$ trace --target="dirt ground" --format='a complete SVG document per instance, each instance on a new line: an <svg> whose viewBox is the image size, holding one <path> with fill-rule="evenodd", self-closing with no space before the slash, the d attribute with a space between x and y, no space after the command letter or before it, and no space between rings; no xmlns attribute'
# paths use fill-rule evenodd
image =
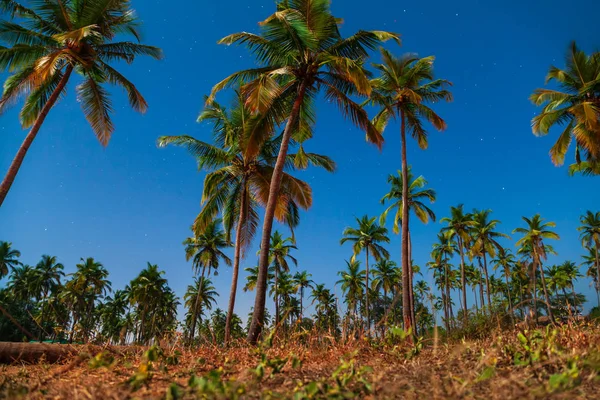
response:
<svg viewBox="0 0 600 400"><path fill-rule="evenodd" d="M482 340L457 342L452 344L436 343L431 340L416 344L400 340L383 344L365 340L333 345L325 337L308 338L303 345L297 340L276 343L267 349L240 347L225 350L215 347L206 347L196 350L180 350L155 348L138 355L118 354L109 350L94 355L83 352L61 364L14 364L0 366L0 398L49 399L121 399L138 398L167 399L219 399L252 398L292 399L327 398L435 399L452 398L479 399L600 399L600 327L589 325L577 327L564 327L525 331L497 332Z"/></svg>

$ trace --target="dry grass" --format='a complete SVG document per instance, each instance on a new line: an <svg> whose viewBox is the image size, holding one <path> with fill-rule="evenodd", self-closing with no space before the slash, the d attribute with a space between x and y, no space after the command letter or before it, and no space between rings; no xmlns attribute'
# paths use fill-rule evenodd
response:
<svg viewBox="0 0 600 400"><path fill-rule="evenodd" d="M13 365L0 367L0 398L64 399L189 398L353 398L374 398L439 399L443 398L510 399L554 398L559 399L598 398L600 387L600 327L589 325L576 327L565 326L552 330L497 332L482 340L443 344L435 348L428 342L420 349L402 339L388 344L359 341L332 345L329 339L314 337L302 345L298 338L285 342L281 341L266 350L238 347L227 350L206 347L196 350L185 350L178 356L173 349L152 352L142 356L122 356L114 359L101 353L94 358L83 355L61 365ZM191 375L199 378L190 382Z"/></svg>

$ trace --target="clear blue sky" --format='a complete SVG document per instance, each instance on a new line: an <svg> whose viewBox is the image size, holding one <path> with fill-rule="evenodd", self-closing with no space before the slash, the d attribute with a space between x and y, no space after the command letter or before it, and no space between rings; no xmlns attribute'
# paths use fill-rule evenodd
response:
<svg viewBox="0 0 600 400"><path fill-rule="evenodd" d="M133 0L133 4L144 23L145 42L164 48L166 58L161 62L141 58L133 66L119 66L146 97L151 107L145 116L129 110L124 94L114 90L116 132L106 150L99 145L85 120L70 86L68 96L53 109L27 156L11 192L0 211L0 240L12 241L27 263L36 264L42 254L57 255L71 273L80 257L93 256L108 268L114 288L122 288L150 261L165 270L169 283L181 297L192 278L191 264L186 263L181 242L189 233L189 226L198 212L204 174L196 171L194 160L182 149L155 147L159 135L186 133L208 140L211 127L194 123L211 86L233 71L253 65L245 48L220 46L215 42L227 34L240 31L257 31L257 24L274 10L274 0L186 1L173 8L168 0ZM532 90L543 85L548 67L554 62L560 67L569 42L575 40L588 52L599 48L600 27L592 17L600 13L599 1L580 0L577 7L566 7L563 1L541 0L395 2L380 0L333 0L334 13L345 20L342 31L346 36L361 28L397 31L403 37L403 47L388 46L396 53L415 52L422 56L436 55L436 74L453 82L454 102L434 106L450 126L443 134L431 132L429 150L421 151L410 141L407 155L415 173L424 175L439 195L433 209L440 218L448 214L449 206L464 203L467 209L489 207L502 222L501 229L508 234L522 222L520 218L538 213L557 224L562 240L553 244L560 255L548 261L578 260L582 252L576 229L579 217L586 209L598 210L600 189L594 178L568 178L566 168L554 168L547 153L557 135L537 139L531 133L530 122L536 111L527 99ZM320 103L315 138L306 145L309 150L330 155L340 166L335 174L311 170L299 174L314 187L314 206L304 214L297 235L299 268L308 270L316 281L333 286L352 249L338 245L342 230L362 214L379 215L383 209L378 202L387 189L386 177L400 167L398 126L390 125L382 153L364 142L364 135L342 119L332 104ZM26 133L19 127L17 107L1 116L0 172L4 173ZM424 265L441 224L422 225L413 220L413 255L418 265ZM215 281L220 294L219 306L225 309L231 274L225 265ZM244 317L253 303L253 294L240 294L236 311ZM588 279L582 279L577 286L595 303ZM389 247L393 258L399 260L400 240L395 236ZM241 267L256 265L253 250Z"/></svg>

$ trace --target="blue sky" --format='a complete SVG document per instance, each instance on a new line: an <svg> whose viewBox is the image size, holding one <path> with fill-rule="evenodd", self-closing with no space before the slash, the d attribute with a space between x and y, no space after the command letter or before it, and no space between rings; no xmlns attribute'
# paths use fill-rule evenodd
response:
<svg viewBox="0 0 600 400"><path fill-rule="evenodd" d="M133 65L118 66L146 95L150 108L145 116L129 110L123 93L113 90L116 132L106 150L100 146L87 124L75 98L73 81L67 96L51 112L30 151L0 213L0 240L12 241L27 263L36 264L42 254L57 255L70 272L81 257L93 256L108 268L114 288L122 288L150 261L165 270L168 281L180 296L192 279L191 265L185 261L182 243L198 210L204 174L197 172L193 158L178 148L157 149L157 136L187 133L206 140L210 137L210 126L195 124L205 93L229 73L252 65L252 60L245 48L218 46L216 41L231 32L259 30L257 24L274 10L274 0L214 2L185 1L172 8L167 0L132 1L144 25L144 42L162 47L166 57L160 62L141 58ZM440 218L448 214L449 206L464 203L466 208L490 208L507 234L522 223L520 218L538 213L555 223L562 239L554 245L559 254L548 263L579 259L583 253L576 230L580 216L586 209L597 210L600 191L593 178L568 178L566 169L553 167L547 154L557 134L538 139L531 134L530 122L536 111L527 99L531 91L542 85L549 65L562 65L567 46L573 39L588 52L599 48L600 27L586 18L600 13L600 3L593 0L580 0L577 7L566 7L558 0L449 1L409 2L333 0L334 13L345 20L342 31L346 36L360 29L391 30L402 34L403 46L388 45L395 54L407 52L436 56L436 76L453 81L454 102L434 106L449 125L445 133L431 132L429 149L421 152L413 141L408 144L408 159L415 173L424 175L439 196L432 208ZM306 144L307 150L327 154L339 164L335 175L313 169L298 174L314 188L314 206L303 214L297 237L299 268L311 272L315 281L333 286L351 253L350 245L339 246L342 230L363 215L378 216L384 208L378 202L387 190L386 176L400 168L398 126L391 124L385 134L386 143L382 152L364 142L364 134L345 121L332 105L320 101L315 138ZM17 107L0 116L0 172L6 171L26 132L19 127ZM413 257L423 267L441 224L423 225L412 219ZM231 274L224 265L215 282L220 293L219 306L225 309ZM244 317L253 303L253 293L241 293L235 310ZM399 260L400 242L396 235L389 246L393 259ZM586 278L577 284L594 304L595 298ZM255 266L256 260L253 250L241 267ZM514 248L515 239L505 244Z"/></svg>

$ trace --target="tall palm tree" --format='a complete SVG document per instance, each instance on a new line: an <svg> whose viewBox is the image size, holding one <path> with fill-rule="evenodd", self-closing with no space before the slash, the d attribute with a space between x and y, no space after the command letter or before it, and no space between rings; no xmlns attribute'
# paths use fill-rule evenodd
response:
<svg viewBox="0 0 600 400"><path fill-rule="evenodd" d="M548 314L553 323L554 319L545 280L544 271L542 265L542 260L546 260L547 256L547 249L544 242L545 239L551 239L556 240L560 239L559 235L549 229L556 227L555 222L546 222L541 218L540 214L536 214L532 218L522 217L527 226L524 228L520 227L513 230L513 233L518 233L524 236L517 241L516 245L528 249L531 255L533 263L533 271L539 268ZM535 304L533 309L537 309L537 304Z"/></svg>
<svg viewBox="0 0 600 400"><path fill-rule="evenodd" d="M422 175L414 179L410 166L407 173L408 185L408 194L406 200L408 207L408 212L412 211L420 221L426 224L431 220L435 222L436 217L434 213L429 207L424 204L424 200L434 203L436 199L436 194L434 190L430 189L423 189L428 183ZM388 175L388 182L391 186L391 190L380 200L383 205L389 200L392 204L383 212L380 218L380 224L384 225L389 212L395 209L396 213L394 218L393 231L395 234L399 234L399 225L402 219L404 202L403 193L404 186L403 181L404 174L400 170L397 176L393 175ZM403 285L404 288L408 288L409 304L409 309L411 313L411 319L414 319L414 306L412 278L413 273L412 268L411 256L412 248L410 237L410 229L408 228L409 279L408 286ZM394 307L397 299L392 300L391 307ZM403 293L407 291L405 290L397 293Z"/></svg>
<svg viewBox="0 0 600 400"><path fill-rule="evenodd" d="M370 123L366 111L349 97L354 94L369 96L371 89L364 66L368 51L389 38L399 41L398 35L380 31L370 32L361 31L346 39L341 36L339 29L340 21L330 13L330 0L282 0L277 3L277 11L261 24L262 34L236 33L223 38L219 43L227 44L242 43L256 56L259 67L234 73L215 86L211 98L218 91L243 81L247 82L242 89L242 94L250 108L261 113L269 113L277 123L286 123L272 177L263 226L261 245L262 253L259 262L259 277L252 321L248 336L249 342L256 343L262 328L266 300L269 242L289 144L293 135L310 137L314 115L313 104L320 90L324 89L326 98L336 103L343 114L349 117L353 123L366 131L368 140L381 148L383 137Z"/></svg>
<svg viewBox="0 0 600 400"><path fill-rule="evenodd" d="M0 241L0 279L9 274L10 270L16 268L21 263L17 260L22 254L17 250L12 248L12 243L8 242Z"/></svg>
<svg viewBox="0 0 600 400"><path fill-rule="evenodd" d="M64 96L73 71L81 75L83 80L76 88L77 96L85 115L100 143L106 147L114 130L111 114L113 109L105 83L122 87L127 93L132 109L144 113L148 107L146 101L136 87L109 64L120 61L133 62L138 55L145 55L160 59L163 51L155 47L140 44L139 22L130 6L130 0L99 1L79 0L34 2L31 8L24 7L16 1L0 1L0 9L19 18L15 21L3 21L0 27L0 39L9 45L0 51L0 69L12 73L5 82L3 95L0 99L0 113L24 95L26 100L20 114L22 126L31 129L18 151L0 187L0 207L3 202L15 178L27 152L49 112L60 97ZM136 41L115 41L117 36L130 35Z"/></svg>
<svg viewBox="0 0 600 400"><path fill-rule="evenodd" d="M275 231L271 237L271 240L269 250L269 260L274 272L274 286L275 316L275 327L278 327L279 323L279 303L278 278L279 274L289 272L289 267L288 258L295 265L297 265L297 260L290 253L291 250L296 250L295 242L293 238L284 238L280 232Z"/></svg>
<svg viewBox="0 0 600 400"><path fill-rule="evenodd" d="M233 229L235 229L235 242L233 271L228 310L224 334L225 342L229 341L231 329L231 319L234 313L240 262L245 256L248 248L254 238L259 221L258 207L265 207L269 194L271 178L281 136L259 143L260 148L258 152L248 152L249 148L257 145L252 139L258 132L274 128L265 116L253 112L244 105L244 100L239 93L230 110L213 101L208 104L198 118L198 122L210 122L213 127L213 137L216 144L210 144L185 135L179 136L164 136L158 139L158 145L162 147L171 144L184 147L197 159L198 167L210 171L205 178L202 200L203 208L195 220L194 229L200 231L221 212L223 219L225 232L229 241ZM335 170L335 164L329 157L306 152L301 145L298 153L288 155L287 172L283 172L282 182L275 215L277 220L286 224L292 229L298 225L298 208L308 209L312 204L312 191L308 183L293 177L289 172L296 169L304 168L310 164L322 167L331 172Z"/></svg>
<svg viewBox="0 0 600 400"><path fill-rule="evenodd" d="M503 249L498 253L498 257L492 261L494 264L494 271L501 268L504 275L507 291L507 296L509 309L509 313L513 319L514 318L513 309L509 279L511 275L516 262L515 256L507 249Z"/></svg>
<svg viewBox="0 0 600 400"><path fill-rule="evenodd" d="M573 304L573 306L576 312L578 311L578 306L577 295L574 288L574 283L578 278L583 277L579 271L579 266L575 262L571 261L566 261L559 266L567 279L568 283L567 287L571 289Z"/></svg>
<svg viewBox="0 0 600 400"><path fill-rule="evenodd" d="M184 305L187 310L187 314L191 316L192 325L189 329L193 329L190 333L191 338L195 338L195 320L203 315L205 309L208 311L212 309L213 305L216 305L216 298L218 295L212 282L209 278L201 278L195 277L193 285L188 285L187 289L184 295Z"/></svg>
<svg viewBox="0 0 600 400"><path fill-rule="evenodd" d="M361 269L359 260L352 259L354 260L346 261L347 270L338 271L338 275L342 278L335 283L340 285L345 296L345 300L349 310L352 310L354 319L356 323L358 313L357 310L358 305L364 295L364 291L365 271Z"/></svg>
<svg viewBox="0 0 600 400"><path fill-rule="evenodd" d="M377 262L384 258L389 258L389 252L382 246L378 243L389 243L388 229L376 223L377 217L370 218L366 215L361 218L356 218L358 228L347 227L343 232L343 237L340 242L342 245L347 242L353 243L353 255L351 261L355 259L361 251L365 251L366 255L365 290L364 299L365 297L365 312L367 327L370 331L369 304L368 294L369 282L369 255L372 254Z"/></svg>
<svg viewBox="0 0 600 400"><path fill-rule="evenodd" d="M192 265L196 276L201 270L201 275L200 280L204 279L205 274L208 278L213 270L217 273L221 259L229 266L233 265L231 259L224 253L222 249L229 247L230 243L221 227L221 219L215 219L209 223L201 231L195 231L195 236L186 239L183 243L185 247L186 261L192 260ZM196 330L196 322L197 316L192 316L190 335L190 340L193 340L193 336ZM200 307L199 303L193 308L196 312ZM201 300L197 298L198 302Z"/></svg>
<svg viewBox="0 0 600 400"><path fill-rule="evenodd" d="M577 228L580 233L580 237L583 247L589 249L591 254L593 248L595 262L594 264L596 268L596 276L600 278L600 212L594 213L588 210L585 215L581 216L580 219L581 226Z"/></svg>
<svg viewBox="0 0 600 400"><path fill-rule="evenodd" d="M542 112L533 118L532 125L534 135L541 136L548 134L550 129L555 125L566 126L549 152L554 165L562 165L573 138L576 143L576 161L578 165L581 161L580 151L584 151L588 158L587 170L592 173L597 169L596 165L600 156L600 113L597 109L600 105L600 84L597 77L600 72L600 57L598 53L587 55L573 42L567 53L565 70L552 66L549 71L546 78L547 83L554 81L559 85L560 90L548 89L536 89L529 99L537 106L543 106Z"/></svg>
<svg viewBox="0 0 600 400"><path fill-rule="evenodd" d="M423 123L428 122L432 124L436 130L442 131L446 129L446 122L430 108L427 103L452 100L452 95L446 88L451 85L448 81L434 78L433 68L434 56L419 58L414 55L406 54L398 58L393 56L388 50L381 48L382 64L373 64L380 76L370 81L373 89L370 99L371 103L382 108L373 121L378 131L382 132L390 119L395 118L399 119L400 125L402 182L402 202L408 205L409 187L410 182L407 155L406 135L407 131L416 139L420 149L426 149L428 145L427 136ZM409 266L410 260L409 247L409 207L404 207L401 215L402 227L402 254L403 288L411 288ZM411 310L405 306L410 303L411 290L403 290L403 311L406 329L413 325Z"/></svg>
<svg viewBox="0 0 600 400"><path fill-rule="evenodd" d="M49 311L47 308L48 300L50 293L54 292L61 284L60 279L65 275L63 271L64 267L62 263L58 263L56 256L43 255L41 260L36 266L34 270L34 297L40 300L41 304L40 335L40 339L44 340L44 317Z"/></svg>
<svg viewBox="0 0 600 400"><path fill-rule="evenodd" d="M506 234L500 233L495 230L500 221L498 220L488 220L492 210L474 210L472 215L474 224L471 228L472 243L471 248L472 254L481 254L483 259L483 265L486 283L487 295L488 304L491 306L490 285L490 281L487 266L487 255L493 258L496 256L497 252L501 252L503 248L497 241L500 238L509 238Z"/></svg>
<svg viewBox="0 0 600 400"><path fill-rule="evenodd" d="M299 318L302 322L304 309L303 304L304 293L305 289L313 287L314 282L310 279L312 275L306 271L299 271L294 274L293 279L294 283L299 291L300 295L300 313Z"/></svg>
<svg viewBox="0 0 600 400"><path fill-rule="evenodd" d="M467 315L466 284L464 253L467 244L471 241L470 234L471 229L476 223L473 219L472 215L464 212L464 205L461 204L455 207L451 207L451 216L441 219L441 222L447 223L447 227L443 228L441 232L446 232L456 239L461 262L460 271L461 281L462 299L465 321L466 322Z"/></svg>

